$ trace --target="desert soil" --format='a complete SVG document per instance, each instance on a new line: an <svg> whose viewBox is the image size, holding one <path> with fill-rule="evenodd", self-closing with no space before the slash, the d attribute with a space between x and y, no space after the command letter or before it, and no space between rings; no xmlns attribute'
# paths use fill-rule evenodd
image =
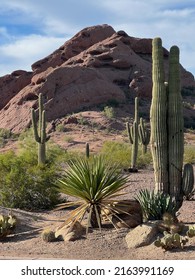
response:
<svg viewBox="0 0 195 280"><path fill-rule="evenodd" d="M28 212L17 209L13 209L13 213L17 216L20 221L15 233L9 236L3 241L0 244L0 259L84 259L88 260L99 259L150 259L148 260L157 259L165 260L164 259L195 260L195 238L191 238L185 246L183 250L175 249L171 251L164 252L161 248L157 248L153 244L135 249L128 249L126 244L125 237L130 229L121 229L117 231L110 225L105 225L101 232L97 229L90 232L87 236L79 240L72 242L59 241L48 243L44 242L41 237L41 229L50 227L54 228L61 224L61 223L67 215L67 210L55 212L54 211L34 212ZM130 174L130 181L127 190L128 194L125 198L133 198L140 188L147 188L152 189L154 184L153 179L153 172L150 170L141 170L136 174ZM184 201L182 208L180 209L178 218L186 224L195 223L195 213L194 200L189 201ZM0 207L1 213L9 213L9 209L1 208Z"/></svg>
<svg viewBox="0 0 195 280"><path fill-rule="evenodd" d="M18 225L14 234L8 236L5 240L0 242L0 259L84 259L88 260L97 259L130 259L132 260L147 259L151 260L156 259L165 260L163 259L195 260L195 238L191 238L185 246L183 250L175 249L171 251L164 252L161 248L157 248L153 244L135 249L128 249L125 238L130 229L121 229L117 232L111 225L105 224L101 232L97 229L89 232L88 236L73 242L67 242L59 241L48 243L44 242L41 237L41 231L45 228L55 228L61 224L68 214L68 210L60 211L27 212L19 209L12 209L12 213L16 215L20 222ZM116 141L126 141L125 136L120 132L122 122L124 126L124 120L115 122L107 120L103 115L98 112L86 112L78 116L88 122L88 125L73 124L67 125L65 133L55 132L52 136L53 141L66 149L84 150L85 143L89 141L91 151L96 152L100 149L105 140ZM154 189L154 176L152 168L140 170L136 173L129 174L129 182L125 198L134 198L136 194L142 188ZM195 224L195 200L184 201L183 205L179 211L178 219L182 221L186 224ZM16 149L16 143L10 142L2 150ZM194 145L195 139L194 134L187 137L186 142ZM11 210L0 206L0 213L8 214ZM106 130L101 128L106 126Z"/></svg>

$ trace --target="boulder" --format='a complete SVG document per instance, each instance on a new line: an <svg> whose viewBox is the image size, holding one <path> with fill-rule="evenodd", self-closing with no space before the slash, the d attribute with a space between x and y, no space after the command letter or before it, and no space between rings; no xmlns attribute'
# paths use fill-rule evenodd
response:
<svg viewBox="0 0 195 280"><path fill-rule="evenodd" d="M150 222L140 225L133 229L127 234L125 238L127 245L128 248L137 248L139 247L148 245L152 243L155 236L157 235L158 231L158 226L157 228L158 221L156 222Z"/></svg>

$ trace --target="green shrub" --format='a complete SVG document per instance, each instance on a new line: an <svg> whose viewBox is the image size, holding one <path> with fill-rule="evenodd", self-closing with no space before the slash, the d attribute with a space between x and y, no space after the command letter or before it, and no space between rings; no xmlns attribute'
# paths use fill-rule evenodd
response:
<svg viewBox="0 0 195 280"><path fill-rule="evenodd" d="M54 164L47 164L42 167L38 167L35 157L31 157L28 150L25 154L24 152L20 155L16 155L12 152L10 152L0 155L0 205L5 207L25 209L31 210L40 209L48 209L54 207L59 201L59 195L55 188L53 188L53 183L58 175Z"/></svg>
<svg viewBox="0 0 195 280"><path fill-rule="evenodd" d="M187 163L195 164L195 146L186 146L184 150L184 162Z"/></svg>
<svg viewBox="0 0 195 280"><path fill-rule="evenodd" d="M130 166L131 158L131 148L129 144L129 143L118 142L106 141L103 145L101 150L101 154L105 155L105 156L110 162L118 164L120 168L127 168ZM152 164L152 157L150 152L148 151L144 156L142 153L141 148L138 152L137 165L138 169L140 168L144 168L151 164Z"/></svg>
<svg viewBox="0 0 195 280"><path fill-rule="evenodd" d="M120 167L121 168L127 168L130 164L131 159L131 155L129 151L129 144L125 143L121 143L117 142L106 141L103 145L101 150L101 154L103 154L112 164L117 163Z"/></svg>
<svg viewBox="0 0 195 280"><path fill-rule="evenodd" d="M0 128L0 146L1 148L5 146L5 145L8 141L10 139L15 139L19 136L17 134L13 134L11 131L11 130L3 128Z"/></svg>
<svg viewBox="0 0 195 280"><path fill-rule="evenodd" d="M109 106L105 106L104 109L104 113L107 118L111 119L115 117L115 113L114 108Z"/></svg>

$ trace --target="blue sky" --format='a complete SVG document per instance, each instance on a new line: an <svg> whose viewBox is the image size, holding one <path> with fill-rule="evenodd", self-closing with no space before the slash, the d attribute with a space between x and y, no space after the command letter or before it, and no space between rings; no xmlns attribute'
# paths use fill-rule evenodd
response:
<svg viewBox="0 0 195 280"><path fill-rule="evenodd" d="M31 70L31 64L40 59L46 56L62 45L66 41L82 29L88 26L107 23L113 27L116 31L120 30L124 30L131 36L142 38L148 38L161 37L163 41L163 45L168 49L173 45L178 45L180 49L180 61L184 67L195 75L195 4L194 0L179 1L175 0L92 0L0 0L0 77L17 69Z"/></svg>

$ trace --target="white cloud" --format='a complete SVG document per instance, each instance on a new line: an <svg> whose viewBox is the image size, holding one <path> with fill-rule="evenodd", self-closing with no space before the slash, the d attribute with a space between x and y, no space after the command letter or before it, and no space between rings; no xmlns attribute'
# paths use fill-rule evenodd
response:
<svg viewBox="0 0 195 280"><path fill-rule="evenodd" d="M101 0L97 1L85 0L43 0L39 1L29 0L0 0L0 14L4 13L11 14L12 18L10 20L11 24L15 24L20 30L20 26L28 26L28 36L23 36L21 27L21 33L14 39L5 25L0 28L0 32L4 37L4 42L7 35L8 44L0 45L1 56L0 60L3 55L11 65L11 60L17 61L20 59L21 63L28 60L28 65L52 52L57 48L65 41L65 37L71 37L81 29L91 25L106 23L112 25L115 30L124 30L131 36L143 38L153 38L157 36L162 38L164 46L168 49L174 44L178 45L181 50L181 62L186 69L189 69L195 73L195 69L192 58L194 54L195 44L194 30L195 24L195 7L194 0L152 0L148 1L142 0ZM20 69L26 67L26 62ZM32 31L29 29L32 25Z"/></svg>
<svg viewBox="0 0 195 280"><path fill-rule="evenodd" d="M56 49L60 47L68 38L45 37L40 35L34 35L23 37L11 43L4 45L0 46L0 51L2 60L4 60L0 62L1 67L0 68L0 76L2 76L13 71L17 69L31 70L31 65L36 61L48 55Z"/></svg>

